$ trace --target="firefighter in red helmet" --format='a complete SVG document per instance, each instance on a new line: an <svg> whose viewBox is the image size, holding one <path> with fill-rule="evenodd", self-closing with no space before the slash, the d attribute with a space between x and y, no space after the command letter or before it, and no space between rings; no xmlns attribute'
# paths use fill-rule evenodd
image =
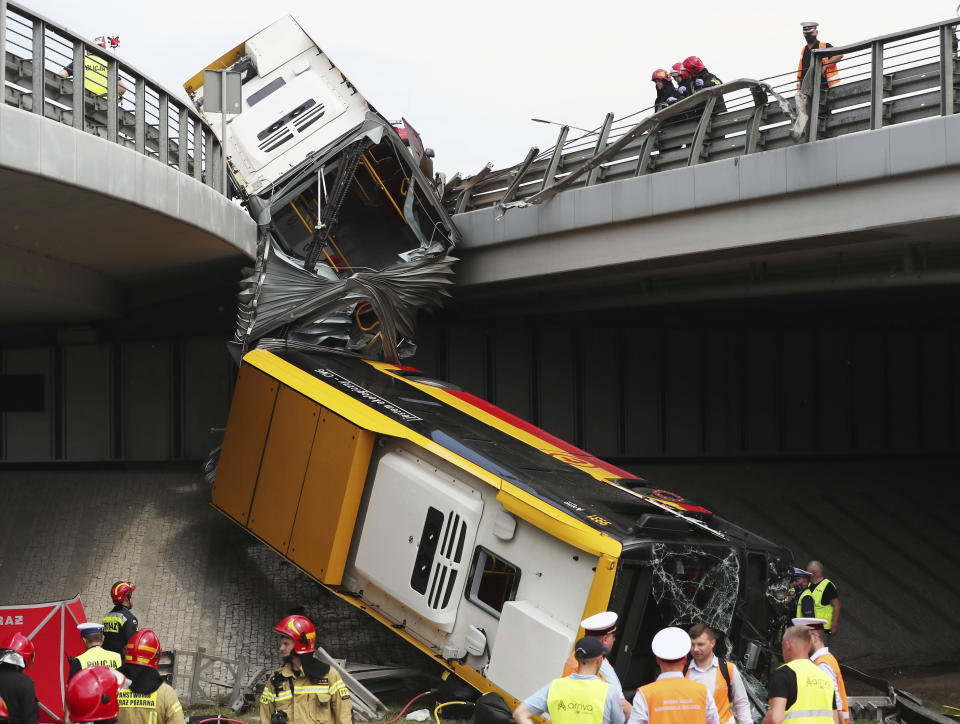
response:
<svg viewBox="0 0 960 724"><path fill-rule="evenodd" d="M104 630L104 639L103 648L123 656L126 644L138 629L138 621L131 611L133 595L136 587L129 582L123 580L115 582L111 588L111 599L115 605L102 619Z"/></svg>
<svg viewBox="0 0 960 724"><path fill-rule="evenodd" d="M675 103L681 96L678 91L669 72L664 69L658 69L653 72L651 79L656 88L656 97L654 107L655 112Z"/></svg>
<svg viewBox="0 0 960 724"><path fill-rule="evenodd" d="M260 701L260 720L262 724L352 724L352 708L349 691L336 670L313 656L316 649L316 629L310 620L300 615L289 615L273 629L281 635L279 648L284 665L273 673L263 691Z"/></svg>
<svg viewBox="0 0 960 724"><path fill-rule="evenodd" d="M93 666L80 671L72 678L66 688L65 699L71 722L116 722L118 715L118 692L129 681L119 671L105 666Z"/></svg>
<svg viewBox="0 0 960 724"><path fill-rule="evenodd" d="M128 688L120 691L118 695L119 709L118 724L185 724L182 707L174 689L160 678L158 664L162 651L158 638L152 630L144 629L133 634L124 649L124 663L120 670L131 682Z"/></svg>
<svg viewBox="0 0 960 724"><path fill-rule="evenodd" d="M688 86L691 92L696 92L708 88L722 85L722 81L717 77L706 69L702 60L696 56L689 56L683 62L684 69L690 76ZM726 109L724 100L722 96L718 96L715 108L715 112L724 112Z"/></svg>
<svg viewBox="0 0 960 724"><path fill-rule="evenodd" d="M34 663L35 651L34 644L24 634L17 632L0 641L0 696L5 702L11 724L37 724L39 714L34 683L23 671Z"/></svg>

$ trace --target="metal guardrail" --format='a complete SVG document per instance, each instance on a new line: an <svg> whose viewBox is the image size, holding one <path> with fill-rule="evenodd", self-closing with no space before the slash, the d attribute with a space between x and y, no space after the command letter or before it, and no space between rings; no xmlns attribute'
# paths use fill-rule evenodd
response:
<svg viewBox="0 0 960 724"><path fill-rule="evenodd" d="M543 152L533 147L521 163L495 171L490 164L471 177L454 176L444 185L443 202L453 214L498 205L541 202L565 188L587 186L844 135L958 111L960 79L956 32L960 17L848 45L813 51L818 60L840 54L838 81L827 90L822 82L811 83L812 93L797 96L797 69L757 81L735 81L710 91L704 90L656 114L650 107L616 120L611 113L593 130L569 140L570 126L562 126L556 145ZM798 99L813 120L800 138L794 138L794 113ZM714 112L720 96L725 100L726 112ZM820 80L819 73L809 80Z"/></svg>
<svg viewBox="0 0 960 724"><path fill-rule="evenodd" d="M2 102L37 114L134 150L194 178L224 194L222 172L223 156L219 141L201 117L165 88L107 50L15 2L0 0L0 87L3 93ZM84 57L95 56L107 67L106 77L84 69Z"/></svg>

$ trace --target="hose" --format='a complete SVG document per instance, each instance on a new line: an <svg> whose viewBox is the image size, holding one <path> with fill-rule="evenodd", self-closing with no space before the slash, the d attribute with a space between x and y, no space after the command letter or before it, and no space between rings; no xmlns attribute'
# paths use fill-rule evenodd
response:
<svg viewBox="0 0 960 724"><path fill-rule="evenodd" d="M461 701L450 701L438 704L434 709L434 718L438 724L440 724L439 711L444 707L451 705L460 705L475 706L475 703L471 702Z"/></svg>
<svg viewBox="0 0 960 724"><path fill-rule="evenodd" d="M200 720L197 724L206 724L209 722L230 722L234 724L249 724L248 722L244 722L240 720L218 716Z"/></svg>
<svg viewBox="0 0 960 724"><path fill-rule="evenodd" d="M437 691L437 689L432 689L421 693L416 696L408 702L398 714L396 717L385 723L386 724L393 724L399 720L406 712L413 703L419 699L427 695Z"/></svg>

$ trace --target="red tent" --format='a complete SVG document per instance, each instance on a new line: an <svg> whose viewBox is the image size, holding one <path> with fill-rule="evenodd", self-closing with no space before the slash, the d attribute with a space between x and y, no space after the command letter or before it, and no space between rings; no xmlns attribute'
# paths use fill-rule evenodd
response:
<svg viewBox="0 0 960 724"><path fill-rule="evenodd" d="M76 628L78 624L86 621L84 610L78 594L74 599L47 603L0 606L0 640L5 640L14 633L20 632L32 640L36 651L34 665L25 671L34 681L39 704L39 722L64 722L64 693L68 671L68 658L82 653L84 647Z"/></svg>

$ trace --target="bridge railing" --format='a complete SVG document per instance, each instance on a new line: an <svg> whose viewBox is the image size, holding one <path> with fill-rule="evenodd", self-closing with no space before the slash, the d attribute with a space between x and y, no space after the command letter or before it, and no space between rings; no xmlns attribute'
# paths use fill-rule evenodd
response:
<svg viewBox="0 0 960 724"><path fill-rule="evenodd" d="M521 163L497 171L489 165L469 178L452 177L445 186L444 199L450 211L457 213L497 205L542 201L564 188L588 186L718 160L956 112L960 79L956 34L960 17L840 47L814 51L818 59L842 54L833 84L811 83L811 92L797 95L798 74L796 69L756 82L738 81L726 84L712 94L702 91L656 114L651 107L617 120L611 113L593 131L570 138L570 127L562 126L556 145L542 152L533 147ZM812 120L801 135L795 122L798 99Z"/></svg>
<svg viewBox="0 0 960 724"><path fill-rule="evenodd" d="M0 87L3 103L29 111L134 150L200 181L222 193L222 150L218 139L199 115L167 89L99 45L83 38L15 2L0 0ZM106 74L84 66L84 58L106 67Z"/></svg>

